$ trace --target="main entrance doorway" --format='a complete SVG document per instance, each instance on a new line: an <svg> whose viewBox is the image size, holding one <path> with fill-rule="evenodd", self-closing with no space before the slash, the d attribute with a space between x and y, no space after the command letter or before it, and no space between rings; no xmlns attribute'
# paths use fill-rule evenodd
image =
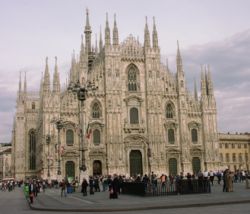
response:
<svg viewBox="0 0 250 214"><path fill-rule="evenodd" d="M192 165L194 174L197 174L201 169L201 167L200 158L196 157L193 157L192 161Z"/></svg>
<svg viewBox="0 0 250 214"><path fill-rule="evenodd" d="M169 175L173 175L173 176L177 175L177 160L174 158L170 158L169 161Z"/></svg>
<svg viewBox="0 0 250 214"><path fill-rule="evenodd" d="M130 153L130 176L137 176L138 174L142 175L143 174L142 163L142 155L140 151L138 150L132 150Z"/></svg>
<svg viewBox="0 0 250 214"><path fill-rule="evenodd" d="M101 161L97 160L96 159L93 163L93 173L94 177L96 175L102 175L102 165Z"/></svg>
<svg viewBox="0 0 250 214"><path fill-rule="evenodd" d="M75 163L72 161L67 161L65 166L65 170L66 174L65 174L69 182L71 182L75 177Z"/></svg>

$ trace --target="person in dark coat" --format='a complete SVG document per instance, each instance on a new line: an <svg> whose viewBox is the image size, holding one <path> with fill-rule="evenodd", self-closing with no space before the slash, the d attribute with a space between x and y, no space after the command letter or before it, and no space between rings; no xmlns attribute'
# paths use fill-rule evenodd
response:
<svg viewBox="0 0 250 214"><path fill-rule="evenodd" d="M119 180L117 176L118 175L114 175L114 177L110 185L109 192L110 190L110 199L116 199L118 198L119 186Z"/></svg>
<svg viewBox="0 0 250 214"><path fill-rule="evenodd" d="M88 183L86 179L84 178L82 183L81 186L82 187L81 191L83 194L83 196L87 196L87 189Z"/></svg>
<svg viewBox="0 0 250 214"><path fill-rule="evenodd" d="M94 180L92 176L91 177L90 175L89 180L90 194L94 194Z"/></svg>

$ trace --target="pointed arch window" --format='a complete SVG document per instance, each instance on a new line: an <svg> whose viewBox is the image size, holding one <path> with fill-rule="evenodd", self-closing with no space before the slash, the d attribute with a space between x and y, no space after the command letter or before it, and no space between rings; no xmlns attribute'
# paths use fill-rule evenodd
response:
<svg viewBox="0 0 250 214"><path fill-rule="evenodd" d="M72 146L74 143L74 134L73 130L69 129L66 131L66 142L67 146Z"/></svg>
<svg viewBox="0 0 250 214"><path fill-rule="evenodd" d="M173 108L171 104L167 104L166 109L166 118L169 119L173 118L174 117L174 113Z"/></svg>
<svg viewBox="0 0 250 214"><path fill-rule="evenodd" d="M220 152L220 161L223 162L224 161L223 156L222 152L221 154Z"/></svg>
<svg viewBox="0 0 250 214"><path fill-rule="evenodd" d="M191 131L192 143L196 144L198 141L198 134L197 129L192 129Z"/></svg>
<svg viewBox="0 0 250 214"><path fill-rule="evenodd" d="M98 103L94 103L93 107L92 108L92 117L98 119L96 118L100 118L101 114L100 105Z"/></svg>
<svg viewBox="0 0 250 214"><path fill-rule="evenodd" d="M31 170L35 170L36 168L36 135L34 130L31 130L29 133L29 169Z"/></svg>
<svg viewBox="0 0 250 214"><path fill-rule="evenodd" d="M100 137L101 137L100 132L98 129L95 129L93 132L93 141L94 145L99 145L101 140Z"/></svg>
<svg viewBox="0 0 250 214"><path fill-rule="evenodd" d="M174 144L175 142L175 134L174 129L168 129L168 143L170 144Z"/></svg>
<svg viewBox="0 0 250 214"><path fill-rule="evenodd" d="M130 123L133 124L138 124L139 122L139 120L138 109L134 107L130 109Z"/></svg>
<svg viewBox="0 0 250 214"><path fill-rule="evenodd" d="M35 108L35 102L32 102L32 110L36 109Z"/></svg>
<svg viewBox="0 0 250 214"><path fill-rule="evenodd" d="M131 66L128 71L128 91L137 91L137 68L136 70L135 66Z"/></svg>

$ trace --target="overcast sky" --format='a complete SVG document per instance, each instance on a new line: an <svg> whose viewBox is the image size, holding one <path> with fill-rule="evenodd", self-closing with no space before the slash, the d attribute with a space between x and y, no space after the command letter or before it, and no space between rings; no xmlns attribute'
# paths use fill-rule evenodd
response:
<svg viewBox="0 0 250 214"><path fill-rule="evenodd" d="M78 53L85 22L85 9L89 8L93 39L96 32L99 36L100 25L104 29L106 11L108 12L111 28L113 24L113 17L116 12L120 41L124 40L130 33L139 38L142 44L145 20L147 15L150 29L152 33L152 17L155 15L160 46L162 55L169 58L170 67L175 73L176 40L179 40L181 50L183 57L183 63L189 87L192 91L194 77L200 84L200 64L210 64L217 103L218 115L218 132L250 132L250 126L250 15L249 11L250 1L246 0L221 0L217 1L205 0L109 0L102 1L92 0L0 0L0 57L1 61L0 68L0 142L9 142L11 138L11 133L15 108L16 93L18 88L19 71L27 71L28 89L38 91L41 73L44 69L45 56L49 56L49 64L52 72L54 65L54 56L58 57L59 68L63 83L69 68L71 55L74 48Z"/></svg>

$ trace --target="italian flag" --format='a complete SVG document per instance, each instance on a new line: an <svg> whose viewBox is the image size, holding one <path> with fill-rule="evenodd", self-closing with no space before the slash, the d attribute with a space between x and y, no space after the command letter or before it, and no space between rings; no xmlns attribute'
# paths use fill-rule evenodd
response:
<svg viewBox="0 0 250 214"><path fill-rule="evenodd" d="M86 138L89 139L91 135L92 131L89 125L89 123L86 130Z"/></svg>

